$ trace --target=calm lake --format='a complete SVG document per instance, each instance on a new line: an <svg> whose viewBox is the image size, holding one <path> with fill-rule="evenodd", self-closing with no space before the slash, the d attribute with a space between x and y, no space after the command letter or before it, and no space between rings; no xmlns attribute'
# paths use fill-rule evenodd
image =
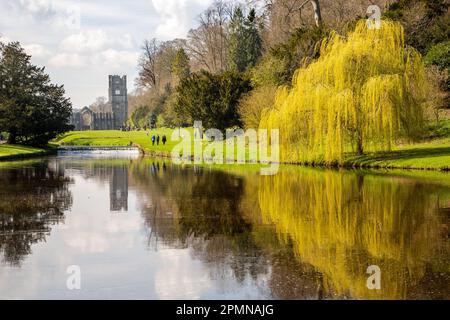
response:
<svg viewBox="0 0 450 320"><path fill-rule="evenodd" d="M218 170L207 167L181 166L159 159L143 158L131 153L81 153L0 164L0 298L5 299L327 299L450 299L450 174L417 171L356 171L285 167L275 176L260 176L258 170L233 167ZM68 266L78 266L81 273L81 290L68 290ZM367 267L377 265L381 272L380 289L368 289Z"/></svg>

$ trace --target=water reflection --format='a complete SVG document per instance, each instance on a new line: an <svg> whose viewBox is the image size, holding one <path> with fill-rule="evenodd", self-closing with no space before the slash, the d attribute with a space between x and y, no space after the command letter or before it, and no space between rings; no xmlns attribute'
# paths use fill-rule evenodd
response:
<svg viewBox="0 0 450 320"><path fill-rule="evenodd" d="M110 211L128 211L128 166L117 166L112 168L112 172L110 180Z"/></svg>
<svg viewBox="0 0 450 320"><path fill-rule="evenodd" d="M149 159L127 158L105 159L59 157L13 169L0 168L0 249L4 257L0 267L0 278L19 275L3 267L9 264L19 268L26 256L53 266L60 274L60 283L49 277L37 289L45 288L55 298L62 297L74 298L73 294L63 290L65 266L61 261L78 261L83 267L87 289L75 297L200 298L270 298L293 299L366 298L400 299L411 298L449 298L449 265L448 217L450 205L450 178L446 175L412 177L374 172L323 170L285 167L276 176L262 177L245 170L213 170L209 168L176 166L168 162ZM373 264L380 266L382 273L382 290L368 290L366 268ZM5 284L0 281L0 296L7 294L14 283ZM48 241L38 252L32 252L33 245L44 240ZM45 267L36 262L37 273L46 274ZM21 289L15 297L22 297L27 289ZM57 236L50 233L52 227L59 229ZM31 278L36 271L23 269ZM31 292L30 297L43 297L39 293ZM65 219L64 229L57 227Z"/></svg>
<svg viewBox="0 0 450 320"><path fill-rule="evenodd" d="M310 264L324 275L324 290L334 295L355 298L441 298L448 296L449 266L448 217L442 214L439 198L449 198L449 189L437 184L425 183L419 180L369 174L303 169L299 170L286 170L274 177L262 177L259 192L261 212L265 222L275 224L280 240L285 243L292 242L297 259ZM366 283L367 278L366 269L369 265L378 265L382 271L382 290L368 290ZM420 283L421 279L427 279L430 286L437 285L436 289L429 292L422 291Z"/></svg>
<svg viewBox="0 0 450 320"><path fill-rule="evenodd" d="M196 257L207 263L216 263L224 270L225 261L232 261L230 265L235 277L242 282L248 274L255 280L262 274L270 274L268 286L272 296L287 298L369 298L395 299L416 298L445 298L448 294L449 272L448 222L441 202L450 199L448 184L430 183L421 180L373 173L287 168L274 177L259 177L242 173L231 174L220 171L171 169L169 177L159 174L153 182L162 193L159 198L170 197L172 206L157 204L152 210L154 218L160 207L160 221L170 222L173 228L169 238L180 246L186 246L186 239L202 239L193 245ZM378 265L383 273L383 290L369 290L366 285L367 277L366 270L369 265ZM288 282L289 277L294 277L297 285ZM175 216L167 220L167 213ZM233 251L227 256L230 247ZM273 244L275 235L277 245Z"/></svg>
<svg viewBox="0 0 450 320"><path fill-rule="evenodd" d="M70 179L65 176L58 166L50 167L47 161L34 166L12 169L0 169L0 251L3 263L15 266L19 266L24 257L31 253L31 246L36 243L43 242L50 233L51 227L64 221L64 211L68 210L73 202L68 186Z"/></svg>
<svg viewBox="0 0 450 320"><path fill-rule="evenodd" d="M57 162L62 170L68 170L69 174L74 172L86 179L92 179L109 184L109 203L111 212L124 212L128 211L129 169L130 164L134 158L114 158L114 160L108 159L90 159L88 160L77 157L60 157Z"/></svg>
<svg viewBox="0 0 450 320"><path fill-rule="evenodd" d="M185 169L165 163L153 162L149 163L141 162L132 167L132 179L138 184L139 196L147 205L142 208L142 213L150 231L148 243L152 249L157 250L159 245L180 248L191 248L195 258L210 266L210 275L214 278L221 278L232 277L240 283L250 280L256 281L267 272L267 267L262 260L261 250L256 246L251 235L252 228L251 223L245 220L239 206L243 202L244 190L244 178L222 172L211 172L196 168Z"/></svg>

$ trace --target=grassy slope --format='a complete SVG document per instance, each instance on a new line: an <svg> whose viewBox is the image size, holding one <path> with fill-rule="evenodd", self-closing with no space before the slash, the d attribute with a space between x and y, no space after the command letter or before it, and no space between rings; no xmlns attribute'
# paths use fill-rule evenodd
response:
<svg viewBox="0 0 450 320"><path fill-rule="evenodd" d="M65 134L57 138L54 143L61 145L84 146L128 146L131 144L137 144L143 148L147 152L157 152L170 154L172 149L178 142L173 142L170 140L173 130L171 129L157 129L149 132L147 137L147 132L143 131L121 132L123 131L93 131L71 132ZM164 146L161 141L159 145L152 146L151 140L151 136L157 134L161 137L165 134L168 140L165 146Z"/></svg>
<svg viewBox="0 0 450 320"><path fill-rule="evenodd" d="M390 152L383 152L365 155L363 156L352 156L347 159L347 164L363 165L372 167L399 168L424 169L450 169L450 139L442 139L429 142L411 145L401 146Z"/></svg>
<svg viewBox="0 0 450 320"><path fill-rule="evenodd" d="M401 146L390 152L370 154L362 156L349 156L346 162L347 166L359 166L393 168L430 169L450 169L450 138L445 139L433 140L430 142L412 145ZM88 146L126 146L132 143L136 143L143 147L147 153L157 153L169 155L171 150L179 142L170 140L173 130L171 129L159 129L150 132L148 136L145 131L132 132L110 131L96 131L74 132L67 133L56 140L55 143L65 145ZM161 142L159 146L152 146L150 138L153 134L166 135L168 139L168 143L164 147Z"/></svg>
<svg viewBox="0 0 450 320"><path fill-rule="evenodd" d="M44 154L47 153L47 150L38 148L30 147L26 146L16 145L1 144L0 147L0 160L3 159L8 159L16 157L24 157L28 156Z"/></svg>

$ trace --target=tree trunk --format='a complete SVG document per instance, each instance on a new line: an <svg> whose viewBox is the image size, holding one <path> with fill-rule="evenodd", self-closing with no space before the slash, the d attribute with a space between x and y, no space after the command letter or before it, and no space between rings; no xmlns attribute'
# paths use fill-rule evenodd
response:
<svg viewBox="0 0 450 320"><path fill-rule="evenodd" d="M357 143L357 154L359 155L363 155L364 153L363 147L363 143L362 134L358 134Z"/></svg>
<svg viewBox="0 0 450 320"><path fill-rule="evenodd" d="M314 13L315 18L316 26L319 27L322 25L322 19L320 5L319 0L311 0L311 3L313 7Z"/></svg>
<svg viewBox="0 0 450 320"><path fill-rule="evenodd" d="M10 132L8 138L8 144L15 144L16 142L16 133L14 132Z"/></svg>

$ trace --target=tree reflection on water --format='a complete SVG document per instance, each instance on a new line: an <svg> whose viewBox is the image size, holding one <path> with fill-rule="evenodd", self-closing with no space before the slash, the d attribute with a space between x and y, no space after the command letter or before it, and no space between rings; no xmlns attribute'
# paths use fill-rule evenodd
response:
<svg viewBox="0 0 450 320"><path fill-rule="evenodd" d="M51 227L64 221L64 212L72 206L72 198L69 188L70 180L58 166L52 166L46 161L29 166L18 168L8 168L0 170L0 251L3 261L13 266L19 266L24 258L31 253L31 246L36 243L43 242L50 233Z"/></svg>
<svg viewBox="0 0 450 320"><path fill-rule="evenodd" d="M428 183L421 180L375 173L308 169L286 169L272 177L261 177L243 172L233 174L206 169L189 170L168 165L169 170L162 172L142 169L146 165L141 163L134 171L142 184L150 186L152 206L144 214L154 237L164 240L168 238L165 232L170 224L170 238L181 247L192 247L196 257L209 264L222 265L222 271L232 266L235 278L243 280L248 273L256 280L260 274L270 273L269 285L272 294L281 298L368 298L397 299L426 297L441 298L448 294L444 287L448 284L449 246L446 232L448 224L438 199L450 199L450 187L437 183ZM380 291L367 289L367 267L373 264L381 266L383 287ZM432 295L424 291L424 279L434 290ZM142 175L142 171L152 173L147 178Z"/></svg>
<svg viewBox="0 0 450 320"><path fill-rule="evenodd" d="M72 181L69 177L76 175L104 182L103 186L109 186L110 213L134 211L129 204L129 195L133 194L145 228L148 250L189 249L192 256L206 266L211 279L222 279L225 284L231 277L239 283L251 282L270 298L293 299L362 298L400 299L413 298L448 299L449 265L448 217L450 204L450 182L445 174L434 180L422 177L408 177L404 174L384 174L372 171L340 171L285 167L276 176L260 176L248 170L213 170L209 168L176 166L164 161L145 158L136 160L56 160L40 162L36 165L0 170L0 249L4 262L18 267L25 256L30 254L32 245L45 240L53 225L64 222L64 213L72 206L72 197L69 186ZM382 290L369 290L366 285L367 277L366 270L369 265L378 265L382 271Z"/></svg>

